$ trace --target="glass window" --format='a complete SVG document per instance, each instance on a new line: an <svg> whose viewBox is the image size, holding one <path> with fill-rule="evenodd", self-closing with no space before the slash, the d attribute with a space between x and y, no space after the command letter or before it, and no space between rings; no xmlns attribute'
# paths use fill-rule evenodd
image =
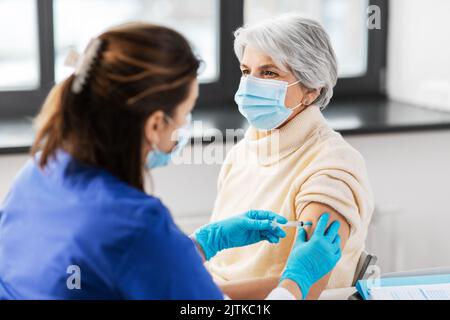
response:
<svg viewBox="0 0 450 320"><path fill-rule="evenodd" d="M37 9L35 0L0 0L0 90L30 90L38 88L40 80L39 63L39 51L37 27Z"/></svg>
<svg viewBox="0 0 450 320"><path fill-rule="evenodd" d="M299 0L295 1L289 0L246 0L245 5L245 19L246 23L254 23L279 14L291 12L295 12L315 18L323 24L330 36L337 56L339 67L339 75L341 78L363 76L367 70L368 43L367 14L368 0Z"/></svg>
<svg viewBox="0 0 450 320"><path fill-rule="evenodd" d="M200 82L214 82L219 76L219 0L129 0L125 1L121 0L54 0L55 39L56 61L55 60L56 81L60 81L69 75L72 70L63 66L65 59L71 47L81 52L92 37L115 25L132 21L144 21L164 25L175 29L185 35L191 42L198 53L206 63L206 67L200 77Z"/></svg>

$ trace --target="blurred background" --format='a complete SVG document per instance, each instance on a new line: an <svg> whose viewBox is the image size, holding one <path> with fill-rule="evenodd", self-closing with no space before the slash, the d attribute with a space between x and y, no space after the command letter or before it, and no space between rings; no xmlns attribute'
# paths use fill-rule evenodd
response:
<svg viewBox="0 0 450 320"><path fill-rule="evenodd" d="M450 2L445 0L130 0L0 0L0 201L4 198L15 175L28 158L28 153L34 134L31 122L52 86L74 71L63 65L70 48L82 51L90 39L111 26L137 20L161 24L174 28L184 34L205 62L201 77L201 96L193 120L202 121L203 126L195 131L190 149L205 153L212 149L226 151L237 138L227 139L226 129L246 129L246 124L232 101L240 79L239 67L233 51L233 31L244 24L257 22L285 12L297 12L319 19L330 34L339 62L339 80L333 101L324 113L332 126L363 154L366 160L376 200L376 209L367 242L368 251L377 255L383 272L443 266L450 266L450 207L447 202L450 195L450 26L447 21L450 10ZM179 164L153 172L154 193L167 203L181 227L188 233L207 221L214 204L217 177L221 163Z"/></svg>

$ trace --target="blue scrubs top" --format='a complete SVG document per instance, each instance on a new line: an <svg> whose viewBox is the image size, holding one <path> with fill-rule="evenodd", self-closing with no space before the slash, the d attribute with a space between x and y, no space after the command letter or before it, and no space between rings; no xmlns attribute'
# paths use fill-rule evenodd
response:
<svg viewBox="0 0 450 320"><path fill-rule="evenodd" d="M175 224L168 210L160 201L124 183L104 170L83 165L61 150L43 171L34 160L30 160L18 175L4 203L0 208L0 299L184 299L224 299L222 294L205 268L195 245Z"/></svg>

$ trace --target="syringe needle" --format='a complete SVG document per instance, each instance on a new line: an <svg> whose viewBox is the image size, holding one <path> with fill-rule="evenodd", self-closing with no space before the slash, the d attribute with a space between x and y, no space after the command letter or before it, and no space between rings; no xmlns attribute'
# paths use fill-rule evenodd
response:
<svg viewBox="0 0 450 320"><path fill-rule="evenodd" d="M272 221L272 226L273 228L280 227L289 227L294 228L301 227L312 226L312 224L311 222L295 221L288 221L287 223L283 224L279 223L276 221Z"/></svg>

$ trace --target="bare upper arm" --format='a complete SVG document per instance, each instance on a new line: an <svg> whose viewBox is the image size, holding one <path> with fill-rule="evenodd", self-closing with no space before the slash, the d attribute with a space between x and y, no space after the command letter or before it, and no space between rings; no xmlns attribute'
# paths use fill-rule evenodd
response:
<svg viewBox="0 0 450 320"><path fill-rule="evenodd" d="M326 205L319 203L314 203L314 202L307 205L302 211L299 218L300 221L309 221L313 223L313 226L306 229L308 234L308 239L313 233L316 225L320 217L325 213L329 213L330 215L329 225L335 221L339 221L340 225L339 234L341 238L342 248L343 249L349 237L350 231L350 226L344 216L332 208Z"/></svg>
<svg viewBox="0 0 450 320"><path fill-rule="evenodd" d="M314 231L316 225L320 217L325 213L329 213L330 215L329 225L336 220L340 222L339 234L341 238L341 249L343 250L349 237L350 233L350 226L344 216L332 208L326 205L319 203L314 202L307 205L302 211L299 216L299 220L304 222L309 221L313 223L313 226L306 228L308 234L308 238L310 238ZM330 274L328 274L314 285L311 289L307 299L314 300L318 298L327 285L329 280Z"/></svg>

